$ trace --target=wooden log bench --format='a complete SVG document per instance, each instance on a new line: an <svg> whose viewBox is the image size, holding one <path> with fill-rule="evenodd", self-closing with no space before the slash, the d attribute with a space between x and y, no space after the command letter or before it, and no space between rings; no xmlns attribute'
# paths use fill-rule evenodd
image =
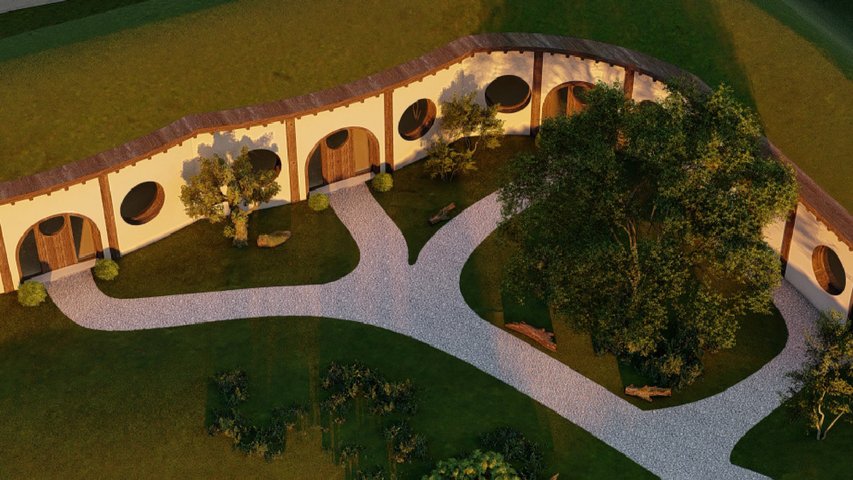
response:
<svg viewBox="0 0 853 480"><path fill-rule="evenodd" d="M524 322L506 323L505 327L521 334L533 340L543 347L551 351L556 351L556 344L554 341L554 333L546 331L545 329L538 329Z"/></svg>

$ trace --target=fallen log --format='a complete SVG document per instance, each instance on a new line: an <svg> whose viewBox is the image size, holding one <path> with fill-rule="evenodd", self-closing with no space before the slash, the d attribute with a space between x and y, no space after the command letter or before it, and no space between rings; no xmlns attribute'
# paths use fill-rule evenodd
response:
<svg viewBox="0 0 853 480"><path fill-rule="evenodd" d="M432 226L440 222L449 220L449 213L456 208L455 202L450 204L442 208L439 212L434 215L430 217L429 222Z"/></svg>
<svg viewBox="0 0 853 480"><path fill-rule="evenodd" d="M291 236L291 231L276 231L269 234L262 234L258 236L257 242L257 246L263 248L274 248L286 242Z"/></svg>
<svg viewBox="0 0 853 480"><path fill-rule="evenodd" d="M631 396L639 397L649 402L652 402L652 397L656 396L665 397L670 397L672 394L671 388L665 388L645 385L641 388L634 387L634 385L630 385L625 388L625 394Z"/></svg>
<svg viewBox="0 0 853 480"><path fill-rule="evenodd" d="M505 324L505 328L518 332L533 340L543 347L552 351L556 351L556 345L554 341L554 333L546 331L545 329L538 329L530 325L523 322L518 322Z"/></svg>

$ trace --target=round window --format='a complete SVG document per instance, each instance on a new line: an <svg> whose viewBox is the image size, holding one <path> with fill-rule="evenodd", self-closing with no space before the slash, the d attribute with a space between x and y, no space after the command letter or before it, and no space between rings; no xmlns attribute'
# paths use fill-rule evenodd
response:
<svg viewBox="0 0 853 480"><path fill-rule="evenodd" d="M812 260L815 277L818 283L826 292L832 295L839 295L845 290L846 284L845 270L837 254L830 248L826 246L819 246L813 251Z"/></svg>
<svg viewBox="0 0 853 480"><path fill-rule="evenodd" d="M489 106L498 105L497 112L506 113L511 113L519 111L526 107L530 103L531 93L529 85L520 77L513 75L505 75L497 78L489 84L485 91L485 95L486 101Z"/></svg>
<svg viewBox="0 0 853 480"><path fill-rule="evenodd" d="M280 157L275 152L264 149L256 149L248 152L248 158L253 168L254 172L259 172L271 170L276 172L276 177L281 173L282 163Z"/></svg>
<svg viewBox="0 0 853 480"><path fill-rule="evenodd" d="M436 116L436 106L430 99L420 99L408 107L402 115L398 124L398 130L401 137L409 141L416 140L427 134L434 124Z"/></svg>
<svg viewBox="0 0 853 480"><path fill-rule="evenodd" d="M65 220L64 216L57 216L48 219L39 223L39 230L43 235L48 236L54 235L60 231L65 225Z"/></svg>
<svg viewBox="0 0 853 480"><path fill-rule="evenodd" d="M121 216L126 223L133 225L141 225L147 223L155 218L159 213L163 205L165 197L162 186L155 182L144 182L131 189L122 201L120 212Z"/></svg>
<svg viewBox="0 0 853 480"><path fill-rule="evenodd" d="M331 149L336 149L342 147L349 137L348 129L344 129L339 131L338 131L331 134L326 137L326 146Z"/></svg>

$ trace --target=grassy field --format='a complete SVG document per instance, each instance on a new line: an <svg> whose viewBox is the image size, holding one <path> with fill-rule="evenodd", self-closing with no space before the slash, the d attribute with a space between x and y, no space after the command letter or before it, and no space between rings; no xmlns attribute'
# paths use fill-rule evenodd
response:
<svg viewBox="0 0 853 480"><path fill-rule="evenodd" d="M231 247L231 240L222 235L223 224L212 224L206 221L199 221L149 246L125 256L119 260L120 274L114 281L98 281L100 288L109 295L122 298L152 296L278 285L297 285L327 283L342 277L354 269L360 259L357 245L331 208L321 212L311 211L306 201L257 211L251 216L249 232L250 246L242 249ZM262 249L255 246L256 235L277 230L290 230L293 236L285 244L274 249Z"/></svg>
<svg viewBox="0 0 853 480"><path fill-rule="evenodd" d="M771 314L755 315L740 319L741 326L736 338L736 345L733 349L706 356L703 360L705 367L704 374L695 383L670 397L657 399L652 403L622 395L624 387L630 384L639 385L647 384L648 380L631 366L619 362L611 354L597 355L593 350L589 335L573 331L563 319L551 319L546 305L529 294L522 305L501 294L503 268L514 251L514 247L501 239L499 232L494 232L475 250L463 269L460 281L460 288L468 304L483 318L498 326L508 322L522 321L555 333L557 352L544 351L611 391L643 409L662 408L688 403L716 394L735 384L757 370L781 351L787 339L787 331L784 320L775 308Z"/></svg>
<svg viewBox="0 0 853 480"><path fill-rule="evenodd" d="M409 248L409 262L414 265L420 251L432 236L443 224L430 225L428 219L442 208L453 202L457 208L451 212L452 216L458 215L461 211L499 188L499 169L511 155L534 148L534 141L529 136L506 136L501 141L501 146L493 150L479 150L475 155L478 171L446 181L431 179L425 169L425 162L421 161L394 172L394 187L390 192L380 193L370 190L378 202L401 230Z"/></svg>
<svg viewBox="0 0 853 480"><path fill-rule="evenodd" d="M177 478L344 478L320 446L317 434L299 441L290 440L284 458L269 463L257 458L247 458L232 450L228 439L206 435L205 417L215 396L208 378L221 369L241 368L248 372L250 400L244 411L258 422L274 405L309 404L317 390L315 379L331 361L363 361L391 380L412 379L418 389L419 410L412 422L413 428L427 437L430 458L403 469L403 478L418 478L429 470L434 461L476 448L478 435L501 425L512 425L543 446L548 475L561 471L561 478L653 478L649 474L615 450L515 390L464 363L413 340L379 329L342 321L305 318L274 318L234 321L188 327L117 333L86 330L70 322L50 303L29 310L19 306L10 294L0 296L0 367L5 381L0 382L0 411L11 412L0 425L0 476L7 478L163 478L164 473ZM377 427L368 421L358 440L369 448L361 462L366 467L385 458L384 448L371 441ZM355 423L347 423L341 441L353 441Z"/></svg>
<svg viewBox="0 0 853 480"><path fill-rule="evenodd" d="M853 443L853 425L839 422L830 432L825 440L817 442L813 432L808 432L802 419L794 419L783 405L768 416L746 434L736 445L731 456L732 463L751 469L780 480L809 479L850 479L851 465L849 459L850 447Z"/></svg>

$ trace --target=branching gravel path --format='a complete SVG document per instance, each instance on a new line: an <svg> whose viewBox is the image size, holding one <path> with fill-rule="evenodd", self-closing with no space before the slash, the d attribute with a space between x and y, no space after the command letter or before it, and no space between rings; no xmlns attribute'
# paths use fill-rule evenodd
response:
<svg viewBox="0 0 853 480"><path fill-rule="evenodd" d="M47 285L53 300L67 316L84 327L105 330L132 330L184 325L232 319L269 316L315 316L344 319L381 327L412 337L463 360L501 380L557 412L663 478L764 478L756 473L730 464L729 455L736 442L752 427L780 404L779 392L789 386L784 373L801 364L804 353L803 334L819 314L787 282L775 293L775 302L788 325L789 339L783 351L756 373L722 393L690 404L652 411L641 410L521 340L479 318L466 304L458 287L461 270L471 253L498 226L500 210L495 193L470 207L438 231L421 252L417 264L409 266L406 243L400 231L374 199L365 185L333 193L331 203L361 249L360 264L347 276L329 284L289 287L272 287L135 299L113 299L100 292L88 271Z"/></svg>

